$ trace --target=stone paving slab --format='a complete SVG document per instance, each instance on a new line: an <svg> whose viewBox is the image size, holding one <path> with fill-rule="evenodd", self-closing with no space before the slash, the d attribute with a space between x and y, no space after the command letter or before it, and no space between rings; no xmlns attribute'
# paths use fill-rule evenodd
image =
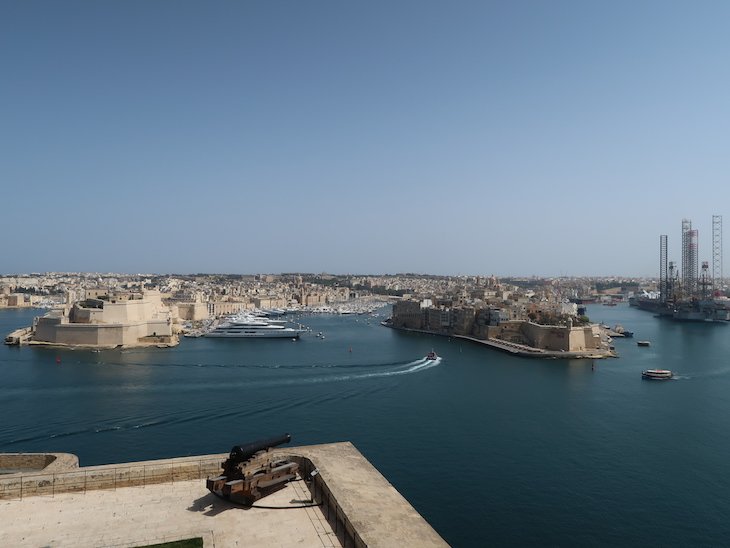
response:
<svg viewBox="0 0 730 548"><path fill-rule="evenodd" d="M318 507L278 510L253 508L243 509L218 498L206 489L204 479L135 487L31 497L20 500L0 501L0 547L106 547L123 548L194 537L203 537L206 547L275 547L332 548L341 546ZM307 500L310 495L303 482L295 482L259 502L268 506L290 506L292 500Z"/></svg>

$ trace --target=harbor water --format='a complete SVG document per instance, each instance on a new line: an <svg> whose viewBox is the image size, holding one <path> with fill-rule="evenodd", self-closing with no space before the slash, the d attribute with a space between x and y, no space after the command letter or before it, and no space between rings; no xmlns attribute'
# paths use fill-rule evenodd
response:
<svg viewBox="0 0 730 548"><path fill-rule="evenodd" d="M613 341L620 358L607 360L535 360L516 357L458 339L399 332L380 326L381 318L358 315L310 315L298 320L326 338L308 334L297 340L183 339L177 348L91 351L1 346L0 351L0 452L72 452L86 465L223 452L236 444L289 431L296 445L351 441L451 545L650 546L727 545L730 531L730 325L673 323L624 305L612 307L588 306L590 320L622 325L636 336ZM0 334L31 323L41 310L0 310ZM645 381L640 372L652 368L671 369L677 374L672 381ZM423 359L433 348L442 359L433 361ZM650 340L650 347L637 347L636 340Z"/></svg>

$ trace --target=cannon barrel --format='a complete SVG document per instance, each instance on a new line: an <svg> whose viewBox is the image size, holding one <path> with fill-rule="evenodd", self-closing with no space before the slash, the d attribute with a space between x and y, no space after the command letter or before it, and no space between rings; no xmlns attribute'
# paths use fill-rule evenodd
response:
<svg viewBox="0 0 730 548"><path fill-rule="evenodd" d="M259 451L272 447L284 444L291 441L291 435L287 433L282 435L258 440L245 444L233 446L228 458L235 462L241 462L245 461Z"/></svg>

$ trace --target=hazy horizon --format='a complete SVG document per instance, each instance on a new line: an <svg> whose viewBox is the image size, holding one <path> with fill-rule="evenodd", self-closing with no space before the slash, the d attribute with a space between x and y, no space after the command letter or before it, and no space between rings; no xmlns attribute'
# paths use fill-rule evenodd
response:
<svg viewBox="0 0 730 548"><path fill-rule="evenodd" d="M6 2L0 22L1 89L3 210L0 225L5 241L0 269L15 272L375 272L438 272L508 276L596 276L657 277L659 234L669 234L670 260L680 262L679 242L682 217L700 230L699 260L711 260L711 217L730 202L726 129L730 120L728 3L635 2L372 2L357 4L330 1L259 3L169 1L101 3L89 1L45 2Z"/></svg>
<svg viewBox="0 0 730 548"><path fill-rule="evenodd" d="M87 275L112 276L116 275L125 276L187 276L257 276L262 275L281 276L302 275L306 276L359 277L393 277L402 276L425 277L479 277L486 278L494 276L500 279L533 279L578 278L612 279L616 278L620 279L639 278L658 278L658 276L618 275L612 274L589 276L583 276L567 274L558 276L551 276L508 274L500 275L493 273L457 273L453 274L445 273L410 272L315 272L303 271L271 272L137 272L111 271L86 271L82 272L54 271L17 272L0 273L0 277L58 275Z"/></svg>

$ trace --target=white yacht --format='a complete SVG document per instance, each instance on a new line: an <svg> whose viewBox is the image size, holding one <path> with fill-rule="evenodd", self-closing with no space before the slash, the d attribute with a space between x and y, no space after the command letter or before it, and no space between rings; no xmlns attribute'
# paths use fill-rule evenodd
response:
<svg viewBox="0 0 730 548"><path fill-rule="evenodd" d="M256 317L249 315L239 315L230 318L205 335L207 337L248 338L298 338L303 331L285 326L283 321L270 320L262 317Z"/></svg>
<svg viewBox="0 0 730 548"><path fill-rule="evenodd" d="M264 315L268 317L272 317L281 316L286 314L286 310L278 308L273 308L269 309L262 309L261 311Z"/></svg>

